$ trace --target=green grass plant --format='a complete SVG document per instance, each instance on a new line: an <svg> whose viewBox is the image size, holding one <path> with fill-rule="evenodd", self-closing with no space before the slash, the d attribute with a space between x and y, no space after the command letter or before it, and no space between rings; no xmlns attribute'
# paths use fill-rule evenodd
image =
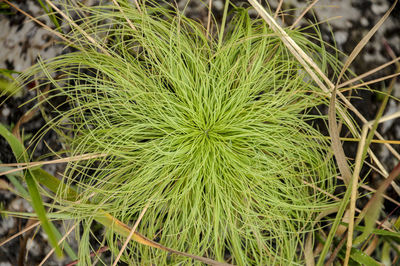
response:
<svg viewBox="0 0 400 266"><path fill-rule="evenodd" d="M169 248L238 265L302 264L305 236L319 227L314 221L320 213L338 205L329 195L334 192L336 171L329 142L312 124L315 119L326 121L328 117L310 112L317 107L330 104L326 94L312 81L303 67L289 51L278 36L260 19L250 19L246 9L234 8L225 30L210 38L203 26L173 9L154 4L137 10L126 1L118 1L119 5L102 5L94 7L64 5L65 13L81 16L71 24L71 32L65 36L76 51L42 62L19 78L23 81L33 76L39 81L38 90L51 84L51 89L41 95L41 103L54 107L48 117L48 125L43 132L54 128L59 134L70 156L95 153L108 155L84 161L69 162L63 177L64 186L59 186L52 205L53 210L76 220L83 228L83 235L79 237L79 258L82 265L90 262L90 236L93 222L104 210L125 224L134 224L143 208L149 206L136 230L143 235ZM133 242L129 244L121 259L129 264L160 265L190 263L191 259ZM287 29L287 34L324 70L338 68L338 60L327 53L318 34L307 36L303 31ZM105 235L106 243L116 255L125 239L109 226ZM78 196L72 200L68 197L72 187Z"/></svg>

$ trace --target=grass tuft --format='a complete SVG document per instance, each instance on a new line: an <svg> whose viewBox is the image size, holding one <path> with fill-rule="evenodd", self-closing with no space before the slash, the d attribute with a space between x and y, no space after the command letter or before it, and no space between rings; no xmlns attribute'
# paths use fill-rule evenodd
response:
<svg viewBox="0 0 400 266"><path fill-rule="evenodd" d="M322 104L328 105L325 95L312 81L302 66L288 50L277 35L261 19L250 19L246 9L236 8L231 21L224 34L208 38L206 28L176 12L158 6L142 8L140 12L125 1L118 1L120 6L77 7L65 5L66 13L78 15L67 38L78 50L43 62L27 75L34 73L42 86L53 84L43 101L50 103L60 97L66 101L55 108L48 127L58 129L72 157L84 154L107 154L107 156L80 162L70 162L64 175L65 191L61 189L55 198L55 209L72 215L85 227L80 242L79 258L83 264L89 260L89 239L92 221L101 208L124 223L133 224L147 203L148 208L136 230L147 237L173 249L239 265L259 265L303 263L303 244L307 233L316 229L314 221L322 211L328 210L335 204L329 196L335 189L334 177L336 173L328 140L310 123L316 118L327 121L326 116L310 114L310 110ZM165 265L189 262L189 258L176 256L135 243L129 243L120 260L132 263ZM326 53L324 48L307 39L304 32L287 29L287 33L302 49L310 54L321 69L336 68L337 61ZM117 254L123 239L110 230L107 234L108 246ZM68 200L68 187L74 187L78 194L79 204Z"/></svg>

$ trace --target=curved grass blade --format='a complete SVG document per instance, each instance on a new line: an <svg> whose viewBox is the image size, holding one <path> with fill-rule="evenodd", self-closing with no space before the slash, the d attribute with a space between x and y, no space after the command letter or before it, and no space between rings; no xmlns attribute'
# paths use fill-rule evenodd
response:
<svg viewBox="0 0 400 266"><path fill-rule="evenodd" d="M398 1L399 0L395 0L392 5L382 17L374 26L362 39L353 50L347 59L338 77L336 87L340 82L345 72L360 52L368 42L375 33L381 26L389 16L395 7Z"/></svg>
<svg viewBox="0 0 400 266"><path fill-rule="evenodd" d="M380 266L381 264L370 256L369 256L363 252L358 249L354 248L351 249L351 254L350 258L355 261L362 265L376 266Z"/></svg>
<svg viewBox="0 0 400 266"><path fill-rule="evenodd" d="M344 213L349 202L352 190L352 186L351 185L353 181L354 177L351 173L351 172L346 160L343 160L345 168L339 169L343 175L347 175L347 179L349 180L349 184L344 195L337 214L325 243L322 251L318 260L317 265L320 266L323 264L326 255L333 240L333 238L338 228L341 219ZM338 137L337 127L336 120L335 104L336 100L336 89L334 89L331 98L329 108L329 130L331 133L332 137ZM336 145L335 154L336 158L341 158L339 157L345 158L343 149L339 149ZM332 139L332 145L334 145ZM346 170L343 172L341 171ZM348 174L347 169L349 172ZM331 132L336 131L337 132Z"/></svg>
<svg viewBox="0 0 400 266"><path fill-rule="evenodd" d="M164 246L156 242L149 239L137 232L134 232L131 239L138 243L162 250L179 255L185 256L202 262L211 265L219 266L228 265L232 265L230 264L220 262L207 258L190 254L172 249ZM122 236L127 237L131 234L131 228L120 221L105 211L101 211L94 219L108 228L112 228L114 231ZM31 171L35 173L35 180L43 185L44 185L53 192L55 193L60 190L60 186L67 186L58 179L52 175L48 173L42 169L36 169ZM67 199L72 201L77 199L78 195L76 191L69 187L67 191Z"/></svg>
<svg viewBox="0 0 400 266"><path fill-rule="evenodd" d="M389 237L396 240L398 243L400 240L400 232L392 232L387 230L381 229L373 229L371 233L375 235L377 235L385 237ZM365 229L365 226L355 226L355 230L362 231L366 230ZM342 224L346 225L345 223Z"/></svg>
<svg viewBox="0 0 400 266"><path fill-rule="evenodd" d="M77 259L77 255L75 252L65 239L65 238L58 230L53 223L50 222L50 225L55 233L56 237L58 240L59 246L60 244L62 248L67 254L71 260L75 260Z"/></svg>
<svg viewBox="0 0 400 266"><path fill-rule="evenodd" d="M59 246L58 247L57 239L56 235L53 229L54 229L49 221L46 216L46 211L43 204L37 185L30 170L25 172L25 179L31 199L31 204L37 215L41 223L42 228L46 233L48 235L50 244L55 248L57 256L62 257L63 253Z"/></svg>
<svg viewBox="0 0 400 266"><path fill-rule="evenodd" d="M6 176L13 185L18 192L19 193L20 193L22 197L27 198L29 197L29 194L16 177L17 176L21 176L20 173L14 173L12 174L6 174ZM7 172L13 169L12 167L8 167L0 166L0 172ZM0 163L1 165L1 160Z"/></svg>
<svg viewBox="0 0 400 266"><path fill-rule="evenodd" d="M46 216L46 212L44 206L31 170L25 171L25 178L30 196L32 205L38 217L41 222L42 227L48 236L49 241L51 245L55 248L56 253L59 257L63 257L63 253L57 243L57 238L51 226L49 221ZM26 152L21 142L13 135L4 126L0 124L0 135L4 137L11 147L14 154L18 162L28 162L28 157Z"/></svg>
<svg viewBox="0 0 400 266"><path fill-rule="evenodd" d="M209 265L219 266L223 266L232 265L226 263L218 262L208 258L203 257L190 254L172 249L164 246L158 243L147 238L139 233L134 232L131 239L139 243L152 247L159 249L175 254L180 255L194 259L200 261ZM129 236L132 230L131 228L109 214L105 212L99 216L95 217L95 220L107 227L112 228L119 234L125 237Z"/></svg>
<svg viewBox="0 0 400 266"><path fill-rule="evenodd" d="M63 33L57 17L55 16L53 11L51 7L52 6L45 5L41 0L37 0L39 4L40 4L43 9L55 26L57 30L58 31L62 34Z"/></svg>
<svg viewBox="0 0 400 266"><path fill-rule="evenodd" d="M383 192L374 198L375 200L371 203L370 208L366 209L365 218L366 230L364 230L362 234L355 239L353 243L357 245L366 240L372 231L375 225L375 221L378 217L379 213L381 209L383 198ZM392 92L396 79L392 79L392 80L388 88L387 94L382 103L375 120L366 140L361 160L361 167L367 155L367 150L370 145L374 135L374 133L378 127L379 121L382 116L388 102L390 96Z"/></svg>

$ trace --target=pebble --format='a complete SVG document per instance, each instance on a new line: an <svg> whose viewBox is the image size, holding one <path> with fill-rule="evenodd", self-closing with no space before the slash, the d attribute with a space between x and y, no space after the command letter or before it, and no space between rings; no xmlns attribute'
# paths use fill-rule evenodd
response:
<svg viewBox="0 0 400 266"><path fill-rule="evenodd" d="M388 10L389 7L387 1L374 1L371 7L372 12L377 15L380 15L384 13Z"/></svg>
<svg viewBox="0 0 400 266"><path fill-rule="evenodd" d="M25 212L23 211L29 212L33 212L33 209L31 205L24 199L20 198L17 198L13 200L10 205L10 210L13 211L20 211Z"/></svg>
<svg viewBox="0 0 400 266"><path fill-rule="evenodd" d="M1 115L4 117L8 117L10 115L11 111L8 107L4 107L1 112Z"/></svg>
<svg viewBox="0 0 400 266"><path fill-rule="evenodd" d="M369 25L369 22L367 18L363 17L360 19L360 22L361 26L366 27L370 26Z"/></svg>
<svg viewBox="0 0 400 266"><path fill-rule="evenodd" d="M395 137L396 139L400 139L400 126L398 122L394 127L395 128L394 133L395 131Z"/></svg>
<svg viewBox="0 0 400 266"><path fill-rule="evenodd" d="M391 169L393 169L396 163L396 160L393 159L393 156L391 152L385 147L384 146L378 154L379 155L379 159L383 165L386 169L386 170Z"/></svg>
<svg viewBox="0 0 400 266"><path fill-rule="evenodd" d="M51 165L47 165L43 166L43 169L49 173L53 175L56 175L57 168L56 164L49 164Z"/></svg>
<svg viewBox="0 0 400 266"><path fill-rule="evenodd" d="M34 240L31 238L29 238L26 243L26 247L27 251L33 255L34 256L39 256L41 253L41 248L39 244Z"/></svg>
<svg viewBox="0 0 400 266"><path fill-rule="evenodd" d="M6 217L2 219L0 226L0 234L1 236L5 234L12 228L15 226L15 222L14 218L10 217Z"/></svg>
<svg viewBox="0 0 400 266"><path fill-rule="evenodd" d="M384 115L385 116L387 116L395 113L399 111L399 108L394 100L390 100L387 107L386 106L386 111ZM381 130L382 133L384 133L388 130L389 130L391 126L392 126L395 121L395 119L393 119L382 123Z"/></svg>
<svg viewBox="0 0 400 266"><path fill-rule="evenodd" d="M41 231L40 234L42 238L46 241L48 240L48 236L45 232Z"/></svg>
<svg viewBox="0 0 400 266"><path fill-rule="evenodd" d="M393 96L397 98L400 98L400 84L398 80L393 89Z"/></svg>
<svg viewBox="0 0 400 266"><path fill-rule="evenodd" d="M340 46L344 44L348 39L349 33L347 31L339 30L340 31L336 31L334 35L335 35L335 39L337 44Z"/></svg>
<svg viewBox="0 0 400 266"><path fill-rule="evenodd" d="M249 9L248 12L249 16L255 17L258 16L258 12L254 9Z"/></svg>
<svg viewBox="0 0 400 266"><path fill-rule="evenodd" d="M213 2L213 5L215 9L219 11L223 10L224 6L224 4L221 0L217 0Z"/></svg>
<svg viewBox="0 0 400 266"><path fill-rule="evenodd" d="M363 52L362 55L365 62L365 63L369 63L373 62L377 63L382 64L388 61L387 60L379 51L379 47L378 49L376 49L372 52ZM377 47L377 45L374 46Z"/></svg>

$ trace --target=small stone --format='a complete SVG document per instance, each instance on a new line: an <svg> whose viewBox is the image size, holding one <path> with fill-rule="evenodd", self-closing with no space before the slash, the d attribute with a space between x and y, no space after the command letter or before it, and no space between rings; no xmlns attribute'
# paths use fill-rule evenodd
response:
<svg viewBox="0 0 400 266"><path fill-rule="evenodd" d="M181 11L182 10L187 6L187 1L179 1L178 3L178 7Z"/></svg>
<svg viewBox="0 0 400 266"><path fill-rule="evenodd" d="M20 211L33 212L33 209L31 205L25 200L21 198L16 198L18 199L13 200L10 205L10 209L13 211Z"/></svg>
<svg viewBox="0 0 400 266"><path fill-rule="evenodd" d="M31 238L30 237L27 241L26 245L26 249L34 256L39 256L41 253L41 248L40 246L36 241Z"/></svg>
<svg viewBox="0 0 400 266"><path fill-rule="evenodd" d="M221 11L224 7L224 5L222 1L218 0L214 1L213 4L214 8L218 10L219 11Z"/></svg>
<svg viewBox="0 0 400 266"><path fill-rule="evenodd" d="M10 217L5 217L7 218L3 218L0 225L0 234L1 236L7 233L9 229L13 228L15 225L15 223L14 218Z"/></svg>
<svg viewBox="0 0 400 266"><path fill-rule="evenodd" d="M382 14L387 11L389 7L387 2L385 1L377 1L372 4L371 9L374 14L378 15Z"/></svg>
<svg viewBox="0 0 400 266"><path fill-rule="evenodd" d="M390 100L385 113L384 116L387 116L395 113L399 111L399 108L394 100ZM384 133L388 131L393 124L395 120L393 119L391 120L389 120L382 123L381 128L381 132Z"/></svg>
<svg viewBox="0 0 400 266"><path fill-rule="evenodd" d="M254 9L249 9L248 12L249 16L253 16L254 17L258 16L258 12Z"/></svg>
<svg viewBox="0 0 400 266"><path fill-rule="evenodd" d="M393 96L397 98L400 98L400 83L396 83L393 90Z"/></svg>
<svg viewBox="0 0 400 266"><path fill-rule="evenodd" d="M334 36L335 36L336 43L340 46L344 44L347 40L348 39L348 35L349 35L347 31L340 31L342 30L335 32Z"/></svg>
<svg viewBox="0 0 400 266"><path fill-rule="evenodd" d="M9 108L5 107L4 107L1 112L1 115L4 117L8 117L9 116L11 112Z"/></svg>
<svg viewBox="0 0 400 266"><path fill-rule="evenodd" d="M47 241L48 240L48 236L45 232L41 231L41 234L40 234L43 239Z"/></svg>
<svg viewBox="0 0 400 266"><path fill-rule="evenodd" d="M353 23L349 20L347 21L345 21L345 28L352 28L353 27Z"/></svg>
<svg viewBox="0 0 400 266"><path fill-rule="evenodd" d="M56 173L57 168L55 164L50 164L52 165L47 165L43 166L43 169L47 171L49 173L53 175L57 174Z"/></svg>
<svg viewBox="0 0 400 266"><path fill-rule="evenodd" d="M400 125L396 124L395 127L395 131L394 129L396 139L399 139L400 137Z"/></svg>
<svg viewBox="0 0 400 266"><path fill-rule="evenodd" d="M360 19L360 22L361 26L366 27L370 26L369 25L369 22L367 18L363 17Z"/></svg>

